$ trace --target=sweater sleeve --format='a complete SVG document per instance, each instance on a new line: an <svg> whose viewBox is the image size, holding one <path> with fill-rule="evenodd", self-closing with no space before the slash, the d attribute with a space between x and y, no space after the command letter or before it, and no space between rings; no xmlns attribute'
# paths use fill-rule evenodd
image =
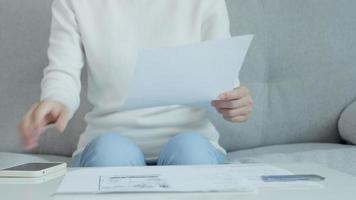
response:
<svg viewBox="0 0 356 200"><path fill-rule="evenodd" d="M211 2L207 6L203 15L202 30L202 40L209 40L216 39L227 38L231 37L230 28L230 23L226 4L225 0L212 0L208 1Z"/></svg>
<svg viewBox="0 0 356 200"><path fill-rule="evenodd" d="M78 27L75 15L70 3L72 1L64 0L54 0L52 7L52 17L51 32L49 42L48 54L49 64L43 71L44 76L41 83L41 100L54 100L64 104L68 107L72 114L78 109L80 102L80 97L81 83L80 81L81 71L84 65L84 52Z"/></svg>

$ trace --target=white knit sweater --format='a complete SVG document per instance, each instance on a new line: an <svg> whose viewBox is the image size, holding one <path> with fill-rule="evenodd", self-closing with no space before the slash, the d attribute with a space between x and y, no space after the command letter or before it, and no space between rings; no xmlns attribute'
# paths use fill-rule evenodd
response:
<svg viewBox="0 0 356 200"><path fill-rule="evenodd" d="M41 100L48 99L55 100L63 103L74 113L78 108L80 101L79 93L81 89L80 75L85 62L88 67L88 100L93 106L93 110L86 115L87 128L81 136L76 153L80 152L92 139L101 134L111 132L119 133L132 139L141 147L148 160L155 159L163 145L171 138L179 132L192 131L206 136L216 148L224 151L218 144L219 135L216 130L206 117L205 112L201 110L175 105L163 107L120 112L120 108L123 104L134 69L137 53L142 48L149 48L180 45L206 40L230 37L228 15L224 0L54 0L52 9L53 15L50 40L50 45L48 50L49 64L44 71Z"/></svg>

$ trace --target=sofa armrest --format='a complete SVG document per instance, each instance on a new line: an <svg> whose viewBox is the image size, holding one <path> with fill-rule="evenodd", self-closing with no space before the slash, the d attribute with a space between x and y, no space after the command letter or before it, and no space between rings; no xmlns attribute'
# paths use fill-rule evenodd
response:
<svg viewBox="0 0 356 200"><path fill-rule="evenodd" d="M356 144L356 102L353 102L352 104L345 109L342 113L338 123L339 131L342 138L349 142L353 144Z"/></svg>

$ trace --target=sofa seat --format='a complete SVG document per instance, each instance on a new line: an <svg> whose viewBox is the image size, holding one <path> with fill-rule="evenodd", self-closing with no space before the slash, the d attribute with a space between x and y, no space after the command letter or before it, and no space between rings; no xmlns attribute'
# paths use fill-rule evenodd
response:
<svg viewBox="0 0 356 200"><path fill-rule="evenodd" d="M234 163L301 163L300 162L317 163L340 171L346 173L356 176L356 146L348 145L337 144L321 143L303 143L299 144L278 145L262 147L251 149L232 152L228 153L229 162Z"/></svg>

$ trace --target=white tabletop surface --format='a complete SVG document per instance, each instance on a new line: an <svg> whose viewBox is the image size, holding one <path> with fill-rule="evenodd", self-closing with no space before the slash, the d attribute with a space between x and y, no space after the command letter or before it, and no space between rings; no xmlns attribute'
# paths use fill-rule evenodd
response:
<svg viewBox="0 0 356 200"><path fill-rule="evenodd" d="M183 193L179 194L175 193L159 194L118 194L84 195L70 195L52 196L61 182L61 178L54 179L45 183L37 184L5 184L0 181L0 199L7 200L22 200L26 199L45 200L67 200L71 199L80 200L117 200L118 198L121 200L132 200L143 199L147 200L151 199L158 200L174 199L195 200L201 199L208 200L213 199L226 200L230 199L249 200L271 200L269 199L277 200L281 199L296 200L337 200L341 199L346 200L352 200L356 199L356 177L352 176L314 164L280 164L276 166L286 169L298 174L317 174L326 177L323 188L318 188L303 190L291 190L261 189L258 194L249 194L225 193Z"/></svg>

